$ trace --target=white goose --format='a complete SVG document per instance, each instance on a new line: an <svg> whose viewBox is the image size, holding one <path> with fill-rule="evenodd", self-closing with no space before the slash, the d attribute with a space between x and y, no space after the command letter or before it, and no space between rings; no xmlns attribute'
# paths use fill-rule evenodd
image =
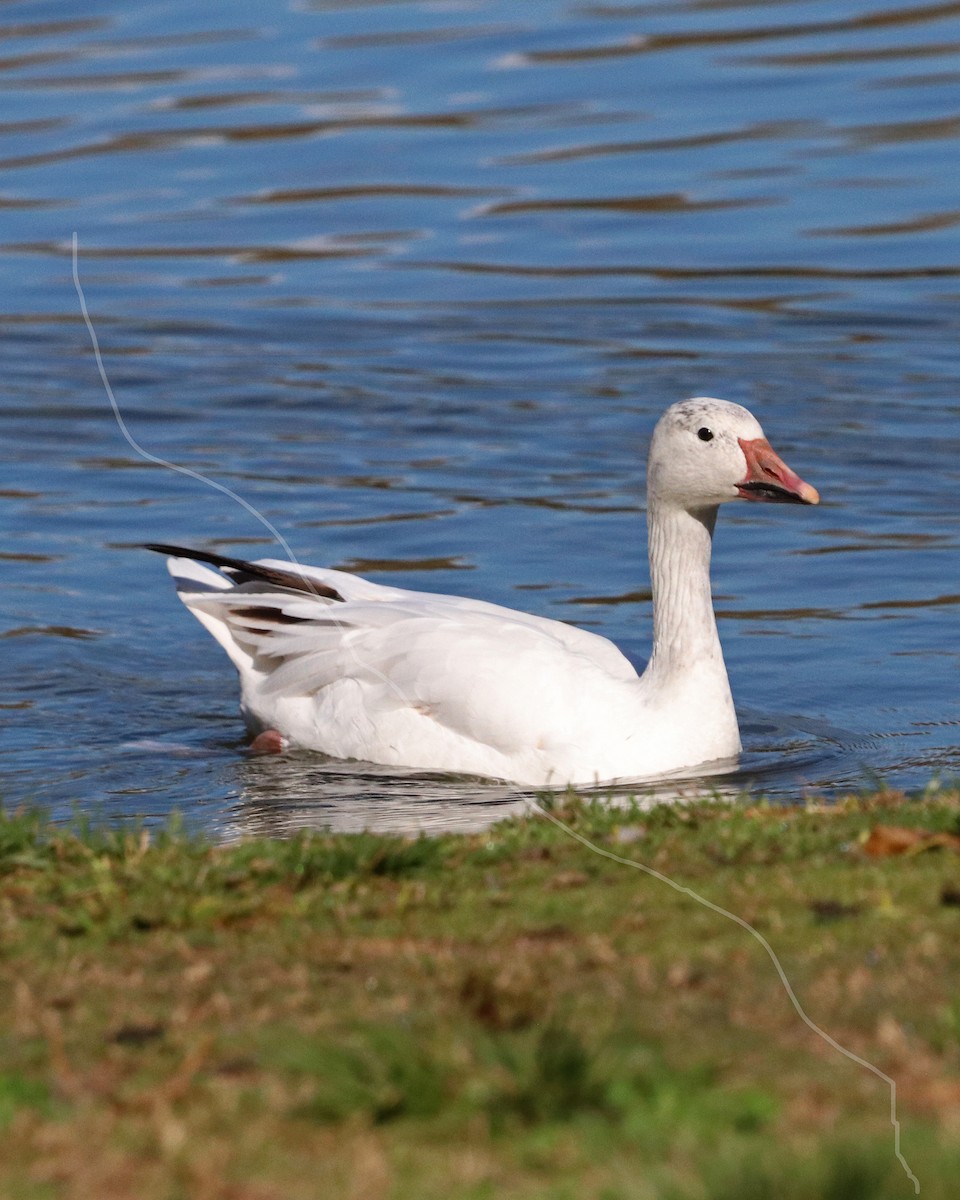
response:
<svg viewBox="0 0 960 1200"><path fill-rule="evenodd" d="M250 728L268 748L292 744L343 759L486 776L532 785L582 784L647 777L734 756L742 747L713 610L709 574L712 535L719 503L735 499L816 504L820 497L771 448L754 416L740 405L698 397L669 407L656 426L648 455L647 516L653 608L653 644L650 662L641 676L611 641L579 628L481 601L383 586L344 572L267 559L256 563L161 544L147 547L166 554L182 601L224 648L240 674L242 712Z"/></svg>

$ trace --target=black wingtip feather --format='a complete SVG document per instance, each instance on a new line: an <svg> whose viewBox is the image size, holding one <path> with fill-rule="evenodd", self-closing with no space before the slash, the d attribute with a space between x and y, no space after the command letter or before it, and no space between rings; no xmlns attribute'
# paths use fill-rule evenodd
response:
<svg viewBox="0 0 960 1200"><path fill-rule="evenodd" d="M204 551L162 543L144 543L143 548L169 556L186 558L214 566L229 573L237 583L258 580L291 590L298 591L336 601L343 601L343 596L335 589L298 572L294 563L291 570L269 567L209 551Z"/></svg>

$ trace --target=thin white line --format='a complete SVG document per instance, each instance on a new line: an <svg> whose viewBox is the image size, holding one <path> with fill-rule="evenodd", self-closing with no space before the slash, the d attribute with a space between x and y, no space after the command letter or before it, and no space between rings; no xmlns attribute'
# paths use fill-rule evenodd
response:
<svg viewBox="0 0 960 1200"><path fill-rule="evenodd" d="M79 276L78 261L78 233L74 231L72 237L72 266L73 280L83 318L91 340L100 377L118 427L131 448L145 460L164 467L208 486L234 500L267 529L282 548L291 564L300 569L300 577L306 585L312 582L286 540L273 523L249 502L227 486L193 469L168 461L148 451L139 444L128 430L112 388L103 361L96 332L89 314ZM354 662L362 669L375 676L405 704L409 704L409 699L397 683L375 667L363 662L352 642L346 638L343 643ZM339 620L334 612L333 621L341 632L348 632L350 627Z"/></svg>
<svg viewBox="0 0 960 1200"><path fill-rule="evenodd" d="M689 887L682 885L649 865L617 854L596 844L572 828L541 805L535 798L530 801L537 812L572 838L599 856L643 872L735 923L755 938L767 953L797 1014L808 1027L831 1047L852 1061L868 1070L888 1085L890 1090L890 1118L894 1131L894 1153L914 1186L915 1194L920 1194L920 1183L901 1152L900 1145L900 1123L897 1116L896 1081L873 1064L841 1044L812 1020L800 1004L777 955L768 941L756 928L743 918L704 897Z"/></svg>
<svg viewBox="0 0 960 1200"><path fill-rule="evenodd" d="M760 932L747 921L651 867L600 847L570 827L546 809L534 797L529 797L533 809L569 836L599 856L643 872L737 924L755 938L767 953L797 1014L808 1027L829 1045L847 1058L868 1070L889 1085L891 1100L891 1123L894 1129L894 1148L896 1156L914 1186L916 1195L920 1193L920 1183L900 1151L900 1124L897 1117L896 1082L873 1064L843 1046L811 1019L801 1005L773 948ZM78 235L74 231L72 239L72 258L73 280L85 324L92 342L99 374L119 429L131 448L144 459L205 484L234 500L265 527L282 547L291 563L300 566L285 538L270 521L251 504L230 488L192 469L168 461L144 449L131 435L124 421L104 366L96 333L89 314L79 277L78 262ZM408 699L396 683L374 668L366 666L396 693L406 703ZM360 665L355 649L351 646L351 651Z"/></svg>
<svg viewBox="0 0 960 1200"><path fill-rule="evenodd" d="M134 451L144 459L214 488L235 501L266 528L281 546L289 559L295 565L300 565L286 540L276 527L250 503L227 486L190 468L170 462L144 449L132 436L125 423L104 366L96 332L89 314L78 272L78 233L74 231L72 237L72 267L73 279L83 318L91 340L99 373L117 424L124 438Z"/></svg>

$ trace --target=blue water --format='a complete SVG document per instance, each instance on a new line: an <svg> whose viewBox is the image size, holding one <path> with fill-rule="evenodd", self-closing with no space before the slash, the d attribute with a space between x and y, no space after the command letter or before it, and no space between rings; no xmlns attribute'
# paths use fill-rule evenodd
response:
<svg viewBox="0 0 960 1200"><path fill-rule="evenodd" d="M649 651L643 516L645 442L660 410L688 394L716 394L751 406L776 447L824 496L818 511L731 505L721 514L713 566L717 611L747 747L740 771L710 785L763 790L786 800L886 781L915 789L960 773L960 355L960 209L956 189L960 111L960 5L604 3L137 3L6 3L0 13L0 518L1 522L0 798L110 819L181 812L217 836L307 824L470 827L510 809L510 789L384 772L305 756L254 762L245 755L232 667L175 599L160 560L132 547L145 540L186 542L254 556L276 554L265 529L225 496L142 460L123 439L105 398L71 280L70 235L79 234L80 271L109 374L131 432L151 453L207 474L241 493L283 531L301 560L353 568L401 585L470 594L584 624L611 637L639 662Z"/></svg>

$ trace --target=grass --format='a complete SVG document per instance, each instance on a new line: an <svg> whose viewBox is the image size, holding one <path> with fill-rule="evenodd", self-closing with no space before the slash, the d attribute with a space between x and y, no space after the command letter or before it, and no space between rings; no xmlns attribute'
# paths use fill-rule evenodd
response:
<svg viewBox="0 0 960 1200"><path fill-rule="evenodd" d="M738 926L656 880L602 859L539 816L507 822L481 835L428 838L312 834L215 847L172 826L163 832L54 828L34 813L0 814L0 1197L21 1200L296 1200L320 1196L348 1200L806 1200L883 1200L915 1194L894 1154L887 1085L831 1048L799 1021L762 947ZM911 798L883 793L789 811L757 803L632 809L566 799L553 811L596 845L647 864L754 924L773 945L807 1013L837 1040L897 1080L904 1153L929 1200L954 1196L960 1169L960 857L949 848L874 860L863 855L864 835L881 823L960 833L960 792Z"/></svg>

